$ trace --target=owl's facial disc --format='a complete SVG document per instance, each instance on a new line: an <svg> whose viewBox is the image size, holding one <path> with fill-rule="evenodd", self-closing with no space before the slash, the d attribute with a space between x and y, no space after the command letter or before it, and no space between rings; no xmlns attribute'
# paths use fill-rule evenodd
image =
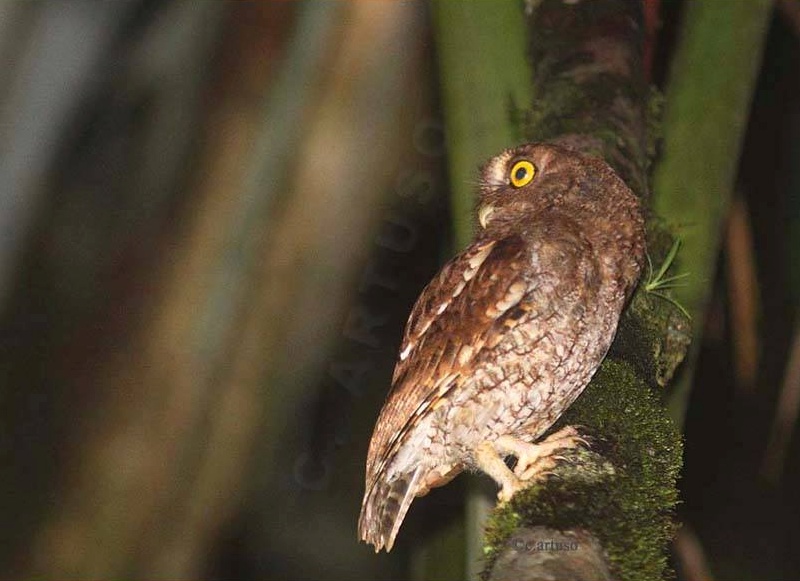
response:
<svg viewBox="0 0 800 581"><path fill-rule="evenodd" d="M482 228L486 229L490 216L495 210L494 206L487 204L480 207L478 213L478 220Z"/></svg>

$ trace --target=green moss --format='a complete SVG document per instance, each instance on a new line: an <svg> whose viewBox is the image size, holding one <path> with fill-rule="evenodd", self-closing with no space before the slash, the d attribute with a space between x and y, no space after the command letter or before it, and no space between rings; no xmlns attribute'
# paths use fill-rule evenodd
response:
<svg viewBox="0 0 800 581"><path fill-rule="evenodd" d="M590 450L570 451L552 477L516 495L509 504L496 510L487 528L485 555L487 560L484 574L487 578L495 559L512 532L518 527L543 525L559 529L581 528L592 532L603 544L615 577L624 581L653 581L667 577L666 546L674 531L672 512L677 500L676 481L681 465L682 440L655 395L627 364L608 359L598 372L591 385L554 428L565 425L581 425L588 434L602 434L602 439L594 440Z"/></svg>
<svg viewBox="0 0 800 581"><path fill-rule="evenodd" d="M634 102L639 96L634 94L626 95L619 90L619 78L604 73L593 78L592 82L577 84L569 78L558 78L550 79L544 90L534 95L533 104L523 117L523 129L525 134L536 140L546 140L570 133L590 134L594 137L599 137L608 143L609 148L618 148L623 134L614 126L615 120L612 116L592 115L591 111L604 111L610 109L612 103L624 97Z"/></svg>
<svg viewBox="0 0 800 581"><path fill-rule="evenodd" d="M670 302L659 296L640 289L633 298L631 305L620 320L617 336L610 352L611 357L625 361L636 371L637 375L652 387L664 388L668 385L685 356L692 338L690 320L680 309Z"/></svg>
<svg viewBox="0 0 800 581"><path fill-rule="evenodd" d="M680 308L665 298L672 291L665 289L658 294L647 292L644 282L649 275L646 271L643 275L643 281L621 319L616 337L610 352L611 357L628 362L639 376L653 387L663 388L669 384L677 368L684 359L692 338L690 319ZM655 268L664 261L676 238L661 220L651 219L648 224L647 233L648 256ZM669 272L670 276L682 272L682 252L679 252Z"/></svg>

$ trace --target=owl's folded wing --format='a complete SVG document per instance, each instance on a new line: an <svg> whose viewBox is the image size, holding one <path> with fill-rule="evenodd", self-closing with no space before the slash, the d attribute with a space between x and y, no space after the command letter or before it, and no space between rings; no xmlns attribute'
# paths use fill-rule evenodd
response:
<svg viewBox="0 0 800 581"><path fill-rule="evenodd" d="M543 319L553 307L554 285L559 277L550 268L543 268L536 254L552 256L554 248L547 241L533 247L515 235L497 240L478 241L449 262L423 291L413 309L406 327L398 362L395 369L392 387L376 424L367 459L367 482L369 488L403 442L405 436L423 413L432 408L466 377L470 375L483 354L488 353L533 307ZM561 264L558 269L570 268L570 264Z"/></svg>

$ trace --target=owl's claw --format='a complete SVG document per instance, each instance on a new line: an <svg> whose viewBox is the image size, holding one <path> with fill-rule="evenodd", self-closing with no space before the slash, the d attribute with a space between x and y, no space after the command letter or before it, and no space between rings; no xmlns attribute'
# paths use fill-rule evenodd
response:
<svg viewBox="0 0 800 581"><path fill-rule="evenodd" d="M565 458L558 456L549 456L540 458L524 472L517 474L512 473L514 479L507 482L498 493L498 500L502 504L510 500L513 495L520 490L530 487L534 483L539 482L552 475L558 460L562 460Z"/></svg>
<svg viewBox="0 0 800 581"><path fill-rule="evenodd" d="M519 490L524 487L523 483L506 465L501 455L493 442L484 442L476 449L475 454L476 463L480 469L491 477L502 487L498 494L498 500L502 503L507 502Z"/></svg>
<svg viewBox="0 0 800 581"><path fill-rule="evenodd" d="M507 503L513 496L516 492L522 488L522 482L515 478L515 482L509 482L503 485L497 495L498 500L501 505Z"/></svg>
<svg viewBox="0 0 800 581"><path fill-rule="evenodd" d="M549 458L541 458L534 467L536 469L529 474L518 475L510 473L514 478L506 482L498 493L498 499L501 504L509 501L518 491L529 487L535 482L542 480L552 474L552 469L556 466L555 458L547 457Z"/></svg>
<svg viewBox="0 0 800 581"><path fill-rule="evenodd" d="M541 477L546 476L555 465L557 460L564 460L563 456L554 453L566 449L574 448L580 445L588 445L588 441L580 435L575 427L568 426L551 435L543 441L536 443L529 443L510 436L501 436L496 442L498 449L517 457L517 463L514 469L515 476L522 481L527 481Z"/></svg>
<svg viewBox="0 0 800 581"><path fill-rule="evenodd" d="M531 443L509 436L503 436L492 442L485 442L477 448L475 455L478 466L501 486L498 496L499 503L506 503L520 490L551 475L558 461L566 459L558 451L588 444L587 440L580 435L575 427L568 426L553 434L541 442ZM502 457L510 454L517 457L517 464L512 472L506 465Z"/></svg>

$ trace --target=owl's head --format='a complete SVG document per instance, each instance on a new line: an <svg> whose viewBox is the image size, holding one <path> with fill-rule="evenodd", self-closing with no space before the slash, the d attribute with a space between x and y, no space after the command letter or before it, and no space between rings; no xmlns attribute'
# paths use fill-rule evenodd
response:
<svg viewBox="0 0 800 581"><path fill-rule="evenodd" d="M582 226L601 223L628 222L633 214L639 214L639 203L630 190L607 163L598 158L590 157L560 146L541 143L533 143L506 150L491 159L481 168L479 197L477 209L478 222L483 230L522 226L548 213L555 212L566 215Z"/></svg>

